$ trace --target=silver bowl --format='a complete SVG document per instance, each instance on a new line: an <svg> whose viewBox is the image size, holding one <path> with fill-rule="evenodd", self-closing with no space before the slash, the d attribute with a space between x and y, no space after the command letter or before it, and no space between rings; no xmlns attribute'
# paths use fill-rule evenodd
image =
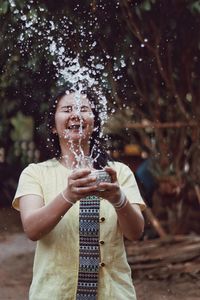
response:
<svg viewBox="0 0 200 300"><path fill-rule="evenodd" d="M111 182L111 177L108 172L107 172L104 170L92 170L89 176L94 176L96 177L96 181L90 184L90 186L97 185L98 185L102 182ZM103 191L103 189L99 189L99 191Z"/></svg>

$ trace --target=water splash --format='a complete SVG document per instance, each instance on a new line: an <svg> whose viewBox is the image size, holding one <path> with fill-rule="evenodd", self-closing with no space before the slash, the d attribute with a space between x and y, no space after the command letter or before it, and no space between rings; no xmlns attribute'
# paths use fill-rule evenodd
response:
<svg viewBox="0 0 200 300"><path fill-rule="evenodd" d="M16 1L9 0L10 8L19 26L19 35L17 49L19 47L21 55L25 57L27 54L32 58L37 57L40 52L44 53L44 58L51 62L54 67L56 80L59 87L66 82L70 83L76 91L77 105L79 102L81 93L85 84L97 94L100 106L100 117L102 125L108 120L107 111L107 98L103 95L102 88L108 88L108 74L106 62L114 61L113 75L113 80L117 81L121 78L120 69L126 67L126 62L123 56L118 59L105 54L104 60L98 56L93 54L96 51L92 51L99 45L93 37L93 27L99 28L95 16L92 20L89 16L88 21L78 26L67 16L63 16L59 19L46 13L45 8L42 4L34 5L34 1L28 0L26 6L22 8L18 6ZM88 52L85 56L85 43L87 43ZM32 42L37 40L34 50L32 47ZM100 136L104 135L101 131ZM77 5L76 10L79 10ZM32 60L34 65L34 58Z"/></svg>
<svg viewBox="0 0 200 300"><path fill-rule="evenodd" d="M19 9L15 1L13 0L9 0L10 8L15 16L20 28L20 32L17 47L19 47L21 55L24 56L28 54L31 58L37 57L39 51L43 51L45 57L51 61L55 71L55 76L57 79L57 86L62 85L67 82L77 89L77 93L80 93L83 88L82 82L95 91L98 95L99 101L104 108L101 113L102 124L106 121L107 102L100 88L100 86L104 88L107 83L106 77L107 79L108 74L102 60L97 56L91 55L83 62L82 56L83 56L85 40L88 40L88 48L91 53L98 43L92 38L92 31L87 32L86 28L82 24L78 28L67 16L63 16L62 19L56 20L54 16L43 15L45 8L41 5L33 7L33 1L27 1L27 7L31 8L31 13L27 13L25 9ZM72 44L71 40L75 40L79 47L79 51L74 51L70 45ZM32 49L32 41L37 40L37 49ZM90 19L91 27L94 25ZM87 38L89 34L90 39Z"/></svg>

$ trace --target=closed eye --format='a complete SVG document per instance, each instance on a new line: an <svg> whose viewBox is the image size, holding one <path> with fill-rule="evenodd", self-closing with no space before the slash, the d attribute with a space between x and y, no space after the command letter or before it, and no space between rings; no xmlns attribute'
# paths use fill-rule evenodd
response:
<svg viewBox="0 0 200 300"><path fill-rule="evenodd" d="M76 110L78 112L91 112L91 110L89 106L83 106L74 108L73 106L62 106L60 110L62 111L60 112L65 112L70 113L74 110Z"/></svg>
<svg viewBox="0 0 200 300"><path fill-rule="evenodd" d="M63 106L62 108L61 106L61 111L64 112L71 113L73 109L72 106Z"/></svg>
<svg viewBox="0 0 200 300"><path fill-rule="evenodd" d="M81 106L81 107L80 111L83 112L90 112L91 111L89 107L87 106Z"/></svg>

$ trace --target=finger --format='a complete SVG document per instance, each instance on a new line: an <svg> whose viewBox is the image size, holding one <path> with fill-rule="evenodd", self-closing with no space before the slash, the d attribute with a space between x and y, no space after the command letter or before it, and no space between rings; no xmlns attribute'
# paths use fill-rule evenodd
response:
<svg viewBox="0 0 200 300"><path fill-rule="evenodd" d="M98 190L99 190L113 191L114 193L114 191L119 189L119 185L116 183L100 182L98 185Z"/></svg>
<svg viewBox="0 0 200 300"><path fill-rule="evenodd" d="M69 177L74 180L84 177L90 174L91 172L91 170L86 168L85 169L81 169L73 171Z"/></svg>
<svg viewBox="0 0 200 300"><path fill-rule="evenodd" d="M91 186L94 185L92 186L96 185L97 176L96 178L96 176L88 175L90 176L86 176L83 178L74 180L73 185L77 187Z"/></svg>
<svg viewBox="0 0 200 300"><path fill-rule="evenodd" d="M74 188L74 192L76 192L80 197L84 197L88 196L92 194L93 195L97 192L98 186L96 185L92 186L84 187L76 187Z"/></svg>
<svg viewBox="0 0 200 300"><path fill-rule="evenodd" d="M112 180L110 181L114 182L117 181L117 174L115 170L110 167L106 167L104 168L106 172L108 172L111 177Z"/></svg>

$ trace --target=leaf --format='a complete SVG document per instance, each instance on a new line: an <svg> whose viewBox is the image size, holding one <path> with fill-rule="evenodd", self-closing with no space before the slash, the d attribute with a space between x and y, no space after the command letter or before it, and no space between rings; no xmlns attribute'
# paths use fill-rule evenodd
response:
<svg viewBox="0 0 200 300"><path fill-rule="evenodd" d="M200 0L195 1L192 5L191 3L189 6L189 10L190 8L191 12L196 13L194 12L200 13Z"/></svg>
<svg viewBox="0 0 200 300"><path fill-rule="evenodd" d="M8 10L8 6L9 6L7 1L2 1L4 2L0 4L0 15L2 15L6 14Z"/></svg>
<svg viewBox="0 0 200 300"><path fill-rule="evenodd" d="M150 11L151 9L151 1L147 0L145 0L141 5L141 9L146 11Z"/></svg>
<svg viewBox="0 0 200 300"><path fill-rule="evenodd" d="M14 128L11 133L11 137L13 141L28 141L32 140L33 136L33 128L34 126L32 117L30 117L24 116L21 112L17 112L19 113L14 117L11 120L11 124L12 124Z"/></svg>

